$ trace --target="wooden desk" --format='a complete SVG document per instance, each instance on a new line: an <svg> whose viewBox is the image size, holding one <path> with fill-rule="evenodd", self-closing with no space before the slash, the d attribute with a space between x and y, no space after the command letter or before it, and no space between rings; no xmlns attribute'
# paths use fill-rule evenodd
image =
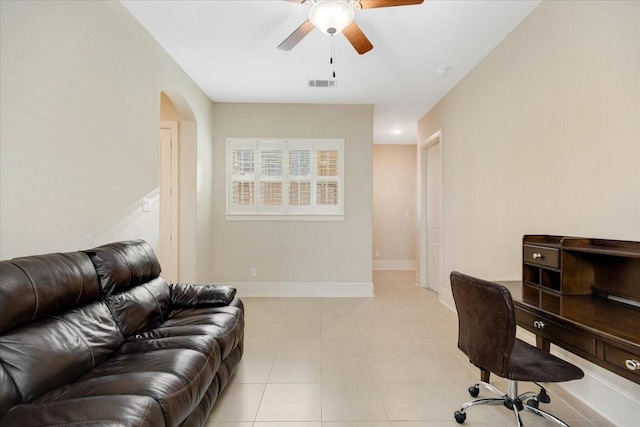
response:
<svg viewBox="0 0 640 427"><path fill-rule="evenodd" d="M523 298L522 281L499 282L507 287L511 293L516 311L517 324L536 335L538 347L549 350L550 342L615 373L640 385L640 308L590 295L562 295L545 298L543 293L541 298ZM637 369L632 369L634 362L639 364Z"/></svg>

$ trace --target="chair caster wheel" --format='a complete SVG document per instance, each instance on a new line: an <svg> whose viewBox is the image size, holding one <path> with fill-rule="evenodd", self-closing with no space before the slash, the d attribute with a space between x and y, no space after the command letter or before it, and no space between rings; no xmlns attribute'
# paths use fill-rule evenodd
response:
<svg viewBox="0 0 640 427"><path fill-rule="evenodd" d="M536 409L540 408L539 407L539 401L535 399L531 399L527 400L527 405Z"/></svg>
<svg viewBox="0 0 640 427"><path fill-rule="evenodd" d="M456 411L454 414L455 419L458 424L461 424L465 422L466 418L466 413L460 412L462 411Z"/></svg>
<svg viewBox="0 0 640 427"><path fill-rule="evenodd" d="M479 387L480 386L476 385L468 388L468 391L471 396L475 398L476 397L479 395Z"/></svg>
<svg viewBox="0 0 640 427"><path fill-rule="evenodd" d="M551 400L546 391L544 388L541 388L541 390L539 394L537 395L537 399L539 402L546 403L544 404L550 403Z"/></svg>

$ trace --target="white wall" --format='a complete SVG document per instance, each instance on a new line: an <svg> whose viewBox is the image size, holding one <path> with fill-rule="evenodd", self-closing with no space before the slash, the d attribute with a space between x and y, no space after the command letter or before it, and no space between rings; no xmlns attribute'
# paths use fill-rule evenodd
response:
<svg viewBox="0 0 640 427"><path fill-rule="evenodd" d="M232 283L242 295L343 295L372 294L371 232L372 228L372 157L373 107L369 105L238 104L232 103L215 103L214 112L215 121L213 153L214 189L212 251L211 255L212 275L216 283ZM225 221L225 161L226 141L227 137L274 138L339 138L345 140L345 220L324 222ZM253 279L249 273L251 268L257 268L257 276Z"/></svg>
<svg viewBox="0 0 640 427"><path fill-rule="evenodd" d="M415 227L416 215L416 154L415 145L390 145L376 144L373 148L373 247L372 256L374 269L416 269Z"/></svg>
<svg viewBox="0 0 640 427"><path fill-rule="evenodd" d="M419 121L419 141L442 129L443 183L443 276L446 281L451 270L457 270L489 279L518 280L521 276L521 238L523 234L554 234L640 241L640 2L592 1L545 1L528 17L434 108ZM640 412L640 386L600 370L576 357L568 356L587 370L590 377L569 386L577 396L590 401L619 425L634 425ZM452 306L449 283L445 283L440 298ZM609 389L604 398L593 397ZM626 410L617 410L626 403Z"/></svg>
<svg viewBox="0 0 640 427"><path fill-rule="evenodd" d="M1 6L0 87L0 126L2 130L0 150L0 259L56 251L74 251L117 240L143 238L158 247L158 218L157 203L152 204L152 212L141 213L141 198L150 197L157 202L159 160L158 126L160 117L160 94L163 89L180 94L193 112L197 127L197 144L184 148L192 176L186 179L185 197L192 202L182 211L184 222L206 228L208 218L197 217L197 204L206 213L211 202L209 181L204 180L196 201L196 160L209 167L211 159L206 156L212 130L212 103L135 20L119 2L34 2L2 1ZM190 232L184 245L193 257L198 249L209 250L209 233ZM192 262L184 273L183 280L204 279L208 274L209 262Z"/></svg>

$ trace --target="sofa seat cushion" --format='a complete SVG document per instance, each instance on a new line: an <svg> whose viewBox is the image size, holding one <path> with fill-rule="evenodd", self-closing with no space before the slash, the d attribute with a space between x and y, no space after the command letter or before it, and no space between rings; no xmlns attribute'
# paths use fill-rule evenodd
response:
<svg viewBox="0 0 640 427"><path fill-rule="evenodd" d="M135 336L118 349L114 356L133 353L150 352L168 349L188 349L197 351L207 356L213 352L220 353L219 345L215 338L205 335L185 335L172 337L156 338L139 339Z"/></svg>
<svg viewBox="0 0 640 427"><path fill-rule="evenodd" d="M0 422L5 427L44 426L50 427L77 426L106 427L161 427L165 425L164 416L160 405L153 399L147 396L125 395L114 395L110 396L88 397L37 404L25 404L14 407Z"/></svg>
<svg viewBox="0 0 640 427"><path fill-rule="evenodd" d="M190 382L200 374L206 363L214 372L218 368L220 360L219 351L213 351L206 355L190 349L174 348L158 350L146 352L123 354L113 357L81 377L80 380L139 372L146 372L150 373L159 372L170 373L182 379L185 384Z"/></svg>
<svg viewBox="0 0 640 427"><path fill-rule="evenodd" d="M167 320L154 329L134 336L138 339L163 338L190 335L204 335L213 336L220 345L222 359L225 359L243 338L244 324L243 312L240 307L229 306L225 307L185 308L171 311Z"/></svg>
<svg viewBox="0 0 640 427"><path fill-rule="evenodd" d="M36 404L92 396L118 395L127 394L148 396L157 401L162 408L167 426L176 426L196 408L212 380L220 364L220 353L216 350L207 355L195 350L178 348L156 350L138 353L122 354L109 359L74 382L47 393L37 399Z"/></svg>

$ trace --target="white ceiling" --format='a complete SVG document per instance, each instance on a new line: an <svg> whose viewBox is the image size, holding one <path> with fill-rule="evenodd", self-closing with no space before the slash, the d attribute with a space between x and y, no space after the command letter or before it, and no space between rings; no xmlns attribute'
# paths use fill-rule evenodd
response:
<svg viewBox="0 0 640 427"><path fill-rule="evenodd" d="M331 48L330 37L315 29L291 51L281 51L276 47L308 17L309 6L281 0L146 1L134 0L121 0L123 4L214 102L232 102L355 104L374 104L374 142L386 144L415 144L417 139L417 122L539 4L541 0L471 0L425 1L422 5L362 10L357 10L355 20L374 46L373 50L359 56L341 33L335 37L335 54L337 87L333 89L307 87L308 79L332 79L332 67L329 63ZM435 75L439 67L449 68L443 77Z"/></svg>

